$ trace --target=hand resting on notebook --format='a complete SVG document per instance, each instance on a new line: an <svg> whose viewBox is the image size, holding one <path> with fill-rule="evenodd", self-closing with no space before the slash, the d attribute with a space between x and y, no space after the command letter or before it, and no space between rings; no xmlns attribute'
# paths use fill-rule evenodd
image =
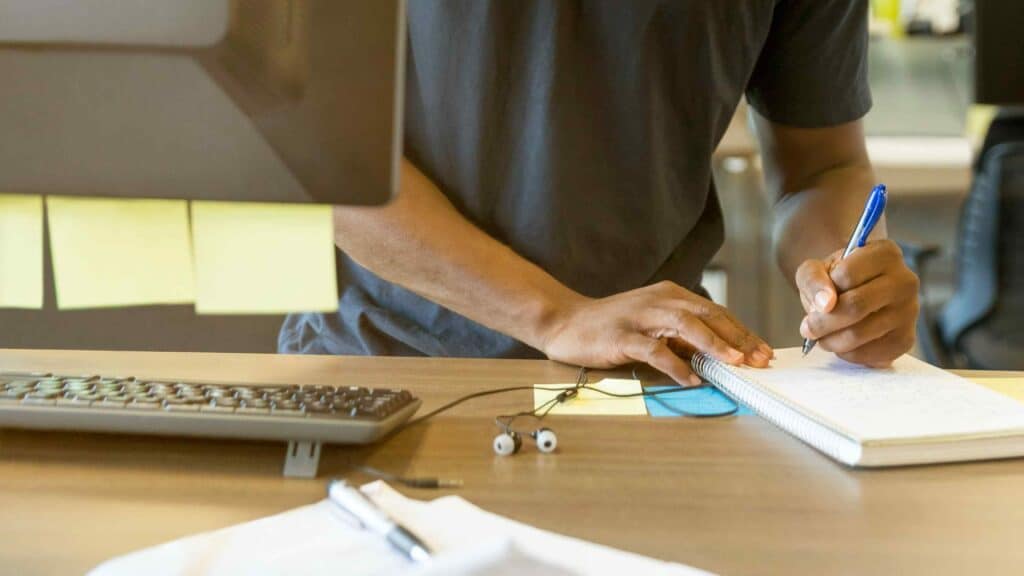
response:
<svg viewBox="0 0 1024 576"><path fill-rule="evenodd" d="M666 374L681 384L701 384L686 360L696 352L702 352L728 364L763 368L768 366L773 350L766 342L747 328L726 309L672 282L666 281L603 298L582 298L559 316L544 342L542 349L552 359L568 363L600 368L608 368L633 362L645 363Z"/></svg>
<svg viewBox="0 0 1024 576"><path fill-rule="evenodd" d="M797 269L796 282L806 314L799 328L803 337L817 339L819 346L848 361L874 367L887 367L897 358L911 349L915 338L915 324L918 312L918 277L905 265L899 246L890 240L871 241L842 260L842 249L821 260L807 260Z"/></svg>

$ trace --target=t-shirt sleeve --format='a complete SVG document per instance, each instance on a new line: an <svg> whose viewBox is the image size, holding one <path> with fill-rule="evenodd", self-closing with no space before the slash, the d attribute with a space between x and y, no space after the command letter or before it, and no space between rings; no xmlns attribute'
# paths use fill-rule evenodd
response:
<svg viewBox="0 0 1024 576"><path fill-rule="evenodd" d="M774 10L771 27L747 87L747 100L759 113L773 122L800 127L826 127L852 121L863 117L871 107L872 101L867 75L868 25L868 0L778 0Z"/></svg>

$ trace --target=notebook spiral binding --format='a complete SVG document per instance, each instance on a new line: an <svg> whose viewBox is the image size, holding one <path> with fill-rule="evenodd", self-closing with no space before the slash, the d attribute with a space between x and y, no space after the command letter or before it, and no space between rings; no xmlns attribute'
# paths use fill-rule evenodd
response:
<svg viewBox="0 0 1024 576"><path fill-rule="evenodd" d="M716 387L736 402L747 406L763 418L814 448L847 465L855 465L861 460L862 450L860 443L855 440L833 431L787 405L729 370L727 366L711 357L701 353L696 353L691 360L692 367L699 376Z"/></svg>

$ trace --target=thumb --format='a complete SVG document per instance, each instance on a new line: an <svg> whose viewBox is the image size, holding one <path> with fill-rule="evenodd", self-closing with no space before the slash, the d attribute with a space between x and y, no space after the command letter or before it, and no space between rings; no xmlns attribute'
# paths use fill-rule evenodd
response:
<svg viewBox="0 0 1024 576"><path fill-rule="evenodd" d="M806 260L801 264L796 273L796 284L806 311L809 313L813 310L823 313L828 313L835 307L837 300L837 291L830 277L828 265L825 261L817 260Z"/></svg>

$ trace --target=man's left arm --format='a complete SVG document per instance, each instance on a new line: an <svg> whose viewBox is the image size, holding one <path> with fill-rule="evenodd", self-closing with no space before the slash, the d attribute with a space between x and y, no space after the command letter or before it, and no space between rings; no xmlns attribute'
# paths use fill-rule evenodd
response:
<svg viewBox="0 0 1024 576"><path fill-rule="evenodd" d="M818 339L818 346L852 362L875 367L885 367L913 347L918 309L918 278L907 268L897 245L887 238L884 218L877 226L868 243L845 259L840 258L863 210L865 200L876 183L866 151L861 120L820 128L800 128L772 122L754 113L761 145L767 186L774 200L774 246L778 265L798 290L806 314L800 326L801 336Z"/></svg>

